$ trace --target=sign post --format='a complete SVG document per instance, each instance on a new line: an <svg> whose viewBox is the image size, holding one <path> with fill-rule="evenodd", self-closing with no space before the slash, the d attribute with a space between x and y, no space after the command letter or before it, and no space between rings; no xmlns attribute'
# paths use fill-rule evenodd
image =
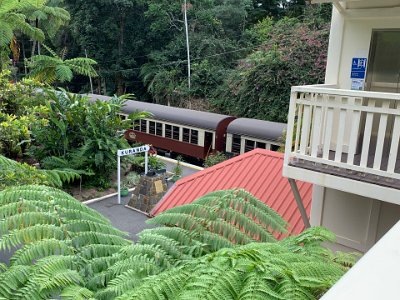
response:
<svg viewBox="0 0 400 300"><path fill-rule="evenodd" d="M149 145L145 145L143 146L120 150L117 151L117 166L118 172L117 176L118 186L118 204L121 204L121 198L120 191L121 193L120 184L120 158L123 156L130 155L134 155L136 154L145 152L145 176L148 172L148 152L150 149Z"/></svg>

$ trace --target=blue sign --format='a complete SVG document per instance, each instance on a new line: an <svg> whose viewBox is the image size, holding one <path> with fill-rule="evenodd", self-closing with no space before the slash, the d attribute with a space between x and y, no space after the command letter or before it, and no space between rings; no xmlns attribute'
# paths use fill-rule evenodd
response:
<svg viewBox="0 0 400 300"><path fill-rule="evenodd" d="M352 61L351 75L351 79L364 79L366 74L367 60L367 58L353 58Z"/></svg>

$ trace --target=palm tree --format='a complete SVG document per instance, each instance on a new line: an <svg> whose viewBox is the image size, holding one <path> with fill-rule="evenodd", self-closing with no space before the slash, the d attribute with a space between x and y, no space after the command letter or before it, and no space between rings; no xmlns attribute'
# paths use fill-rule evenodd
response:
<svg viewBox="0 0 400 300"><path fill-rule="evenodd" d="M61 82L71 81L73 77L74 73L91 77L96 77L97 73L93 67L97 62L89 58L85 58L81 57L69 59L65 59L66 49L63 50L60 56L48 47L44 45L43 46L50 54L50 56L46 55L36 55L31 58L28 64L30 71L30 76L35 79L41 82L50 84L56 81Z"/></svg>

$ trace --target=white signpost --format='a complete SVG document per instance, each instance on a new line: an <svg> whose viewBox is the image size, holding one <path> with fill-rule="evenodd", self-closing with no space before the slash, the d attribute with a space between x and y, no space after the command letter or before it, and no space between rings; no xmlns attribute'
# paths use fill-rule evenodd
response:
<svg viewBox="0 0 400 300"><path fill-rule="evenodd" d="M128 155L134 155L136 154L145 152L145 174L149 173L148 172L148 151L150 150L150 146L149 145L145 145L143 146L120 150L118 150L117 155L118 181L118 204L121 204L121 198L120 191L121 193L120 186L120 157Z"/></svg>

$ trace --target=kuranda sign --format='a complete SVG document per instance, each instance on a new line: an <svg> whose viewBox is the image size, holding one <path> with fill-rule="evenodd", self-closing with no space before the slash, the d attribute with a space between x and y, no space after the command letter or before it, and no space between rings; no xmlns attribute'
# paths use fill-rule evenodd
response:
<svg viewBox="0 0 400 300"><path fill-rule="evenodd" d="M147 145L142 146L133 148L118 150L118 156L133 155L133 154L142 153L148 151L149 151L150 147Z"/></svg>

